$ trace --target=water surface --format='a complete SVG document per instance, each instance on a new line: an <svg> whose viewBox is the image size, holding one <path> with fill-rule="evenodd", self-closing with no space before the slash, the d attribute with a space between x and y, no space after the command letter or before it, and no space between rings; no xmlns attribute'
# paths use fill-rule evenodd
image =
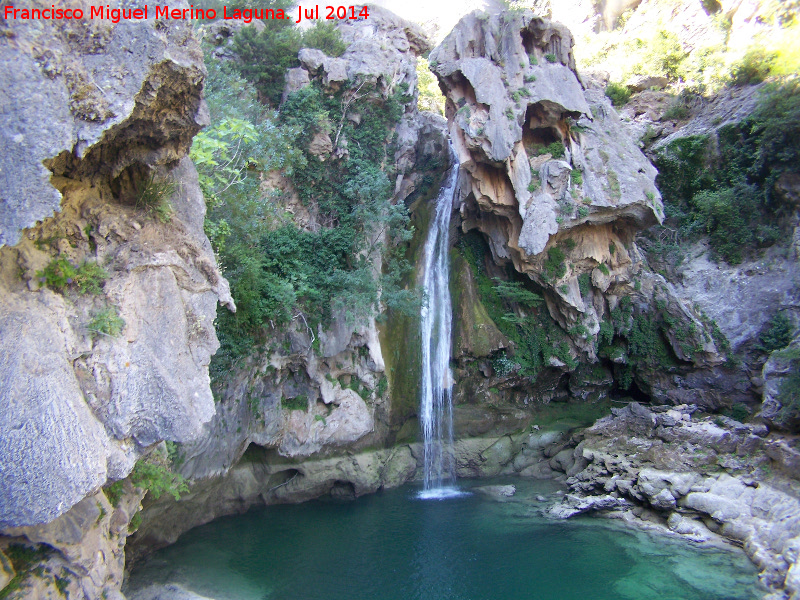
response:
<svg viewBox="0 0 800 600"><path fill-rule="evenodd" d="M133 589L153 583L177 583L197 593L221 600L702 600L749 600L761 597L755 569L742 552L697 547L683 541L645 533L607 519L585 517L558 522L541 517L540 512L554 497L555 484L514 479L518 494L504 502L477 493L440 500L419 500L420 487L408 486L360 498L355 501L320 501L255 509L242 516L226 517L186 533L176 544L157 553L133 572L128 586ZM487 484L459 481L462 487Z"/></svg>

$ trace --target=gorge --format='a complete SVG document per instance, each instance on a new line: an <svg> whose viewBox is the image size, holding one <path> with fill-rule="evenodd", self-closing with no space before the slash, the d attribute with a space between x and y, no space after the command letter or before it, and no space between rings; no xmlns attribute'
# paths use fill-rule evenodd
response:
<svg viewBox="0 0 800 600"><path fill-rule="evenodd" d="M435 43L430 31L373 5L364 17L297 30L291 22L80 21L50 24L0 20L0 140L0 442L0 598L105 598L345 597L343 561L327 560L346 547L364 597L528 597L543 572L545 597L584 597L605 584L617 598L800 598L800 491L798 313L799 98L791 52L777 48L770 59L744 53L743 38L791 40L797 8L793 3L670 0L592 7L574 1L569 28L549 18L565 8L543 2L470 12ZM232 546L210 560L235 565L219 576L201 589L176 576L209 530ZM470 494L435 502L418 500L456 478ZM572 572L555 570L552 563L581 543L591 549ZM242 532L253 531L283 571L253 550L237 567L237 552L253 545ZM328 574L322 589L302 588L297 581L321 564ZM433 573L447 535L462 553ZM552 551L533 567L541 538ZM110 8L141 8L141 1L110 4ZM477 555L484 569L467 569Z"/></svg>

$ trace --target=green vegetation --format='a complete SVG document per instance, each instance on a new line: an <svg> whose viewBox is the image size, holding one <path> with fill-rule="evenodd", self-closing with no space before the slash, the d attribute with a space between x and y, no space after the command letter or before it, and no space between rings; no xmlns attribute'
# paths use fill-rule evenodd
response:
<svg viewBox="0 0 800 600"><path fill-rule="evenodd" d="M776 419L781 425L788 426L800 419L800 370L797 363L794 363L792 372L783 380L779 388L777 399L781 404L781 408Z"/></svg>
<svg viewBox="0 0 800 600"><path fill-rule="evenodd" d="M620 107L625 105L630 99L631 93L627 86L610 81L605 90L605 95L610 99L615 107Z"/></svg>
<svg viewBox="0 0 800 600"><path fill-rule="evenodd" d="M33 574L40 576L44 575L44 571L39 564L49 556L50 552L47 546L41 545L33 547L16 543L13 543L4 549L4 553L10 561L15 571L15 575L7 585L0 590L0 600L4 600L9 597L15 592L21 589L23 584L28 577Z"/></svg>
<svg viewBox="0 0 800 600"><path fill-rule="evenodd" d="M293 398L281 398L281 406L285 409L291 411L299 411L308 412L308 396L304 395L299 395Z"/></svg>
<svg viewBox="0 0 800 600"><path fill-rule="evenodd" d="M556 141L548 145L537 145L530 148L529 154L536 156L542 156L540 155L550 154L553 159L563 158L565 154L565 148L562 142Z"/></svg>
<svg viewBox="0 0 800 600"><path fill-rule="evenodd" d="M566 274L565 255L563 251L555 245L547 251L547 259L543 262L544 271L542 274L543 278L547 281L560 279L562 277Z"/></svg>
<svg viewBox="0 0 800 600"><path fill-rule="evenodd" d="M784 348L791 342L794 331L794 327L792 322L788 315L782 312L777 312L770 320L765 327L759 338L759 349L765 352L770 352Z"/></svg>
<svg viewBox="0 0 800 600"><path fill-rule="evenodd" d="M796 172L800 154L800 82L796 79L768 87L755 111L742 122L720 128L715 139L705 136L691 136L674 141L656 156L655 163L659 170L657 182L665 204L665 223L651 238L650 253L680 260L679 246L706 235L715 256L732 264L740 263L759 249L774 245L789 225L788 220L794 208L775 192L775 183L784 172Z"/></svg>
<svg viewBox="0 0 800 600"><path fill-rule="evenodd" d="M304 33L302 39L302 46L310 48L319 49L329 56L334 57L339 57L346 51L347 46L343 41L334 21L328 21L318 20L315 24Z"/></svg>
<svg viewBox="0 0 800 600"><path fill-rule="evenodd" d="M288 96L277 114L268 110L259 100L275 100L271 70L276 64L254 50L269 39L285 42L284 53L296 35L280 24L260 35L248 27L238 34L234 46L250 48L240 53L239 75L229 66L209 59L206 93L213 125L196 136L191 155L197 165L208 208L205 227L231 286L238 312L220 311L216 325L222 347L211 363L212 376L219 377L239 358L260 345L270 331L302 316L310 328L329 323L335 313L356 321L376 312L379 293L382 303L395 310L415 312L419 295L399 285L409 265L399 253L384 249L380 233L386 232L390 248L402 245L412 235L406 207L391 205L392 131L411 99L406 85L399 85L387 99L369 83L356 81L329 95L314 84ZM327 134L335 147L346 142L349 155L326 161L309 152L309 143L316 134ZM295 191L303 205L315 214L316 225L302 229L285 206L293 201L287 187ZM275 191L265 194L261 188L261 173L270 173L291 185L275 185ZM384 258L383 272L375 276L372 263L378 254ZM347 116L356 112L362 117L358 127Z"/></svg>
<svg viewBox="0 0 800 600"><path fill-rule="evenodd" d="M522 376L535 379L541 370L548 365L551 358L557 359L572 368L577 364L571 356L566 334L550 316L540 294L531 289L532 282L526 279L505 281L498 279L490 279L486 273L486 254L490 251L479 233L471 232L461 238L457 246L459 252L470 265L477 284L480 299L490 317L504 335L514 342L514 356L509 356L506 351L498 352L491 361L496 375L504 376L516 371ZM560 260L563 268L563 252L555 247L556 252L552 256ZM515 273L509 271L509 277L518 277Z"/></svg>
<svg viewBox="0 0 800 600"><path fill-rule="evenodd" d="M579 186L583 184L583 178L582 173L579 169L575 168L571 171L570 175L572 183Z"/></svg>
<svg viewBox="0 0 800 600"><path fill-rule="evenodd" d="M679 328L672 318L662 310L643 310L635 309L630 297L623 297L618 304L611 312L611 322L604 321L600 323L600 330L597 340L597 355L614 360L626 356L626 363L615 367L616 372L615 377L622 389L628 389L633 381L633 375L636 370L668 370L678 363L666 338L667 332Z"/></svg>
<svg viewBox="0 0 800 600"><path fill-rule="evenodd" d="M40 283L56 292L62 293L69 288L73 288L82 294L101 294L103 283L108 277L108 273L96 263L87 261L78 266L63 254L55 258L42 270L35 273Z"/></svg>
<svg viewBox="0 0 800 600"><path fill-rule="evenodd" d="M177 184L169 180L156 178L155 174L151 174L144 182L141 188L136 195L135 204L136 208L143 211L149 216L155 218L162 223L168 223L171 219L173 213L173 209L170 200L177 190Z"/></svg>
<svg viewBox="0 0 800 600"><path fill-rule="evenodd" d="M87 328L93 338L103 335L111 337L118 337L125 326L125 321L119 315L115 306L109 306L96 312L88 324Z"/></svg>
<svg viewBox="0 0 800 600"><path fill-rule="evenodd" d="M189 491L188 485L184 477L172 471L169 467L147 459L141 459L136 464L129 477L134 486L145 489L157 499L165 492L173 496L174 500L180 500L180 495Z"/></svg>
<svg viewBox="0 0 800 600"><path fill-rule="evenodd" d="M142 488L151 493L157 499L165 492L173 496L176 500L180 500L180 495L189 491L188 485L184 477L174 472L167 466L158 461L161 455L141 459L137 462L128 478L129 478L134 487ZM118 507L123 493L124 480L119 480L103 488L104 493L113 507Z"/></svg>
<svg viewBox="0 0 800 600"><path fill-rule="evenodd" d="M417 105L419 110L425 110L435 112L440 115L444 116L444 111L445 99L438 86L438 83L430 68L428 61L422 57L418 57L416 66L417 80L417 85L419 92Z"/></svg>
<svg viewBox="0 0 800 600"><path fill-rule="evenodd" d="M551 53L548 53L544 55L544 57L548 63L554 63L558 60L556 55Z"/></svg>
<svg viewBox="0 0 800 600"><path fill-rule="evenodd" d="M706 34L689 38L677 35L675 25L664 20L663 15L667 2L651 2L627 11L620 18L619 26L598 34L588 34L575 45L578 68L602 69L609 72L614 81L627 81L634 76L657 76L667 78L669 82L681 82L682 87L700 92L715 91L731 82L739 85L761 81L767 76L785 75L797 72L800 65L800 54L795 43L800 29L800 22L795 18L797 10L796 3L768 0L760 3L755 39L751 48L742 48L740 38L731 35L731 20L715 0L707 0L704 4L710 18ZM636 14L635 25L623 26L628 16Z"/></svg>
<svg viewBox="0 0 800 600"><path fill-rule="evenodd" d="M581 295L584 297L590 292L591 288L591 275L588 273L583 273L578 276L578 282Z"/></svg>

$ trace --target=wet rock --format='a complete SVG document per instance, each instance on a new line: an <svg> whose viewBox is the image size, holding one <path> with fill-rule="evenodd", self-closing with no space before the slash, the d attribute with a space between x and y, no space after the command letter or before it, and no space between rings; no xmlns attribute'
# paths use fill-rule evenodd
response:
<svg viewBox="0 0 800 600"><path fill-rule="evenodd" d="M196 594L187 590L176 584L154 584L147 587L130 592L127 595L128 600L214 600L214 599Z"/></svg>
<svg viewBox="0 0 800 600"><path fill-rule="evenodd" d="M502 499L512 497L516 492L516 487L513 485L491 485L487 486L480 486L472 488L472 491L491 499Z"/></svg>
<svg viewBox="0 0 800 600"><path fill-rule="evenodd" d="M549 511L550 516L561 519L566 519L576 515L591 512L624 508L630 504L627 500L608 495L602 496L581 497L571 494L567 494L561 503L554 505Z"/></svg>

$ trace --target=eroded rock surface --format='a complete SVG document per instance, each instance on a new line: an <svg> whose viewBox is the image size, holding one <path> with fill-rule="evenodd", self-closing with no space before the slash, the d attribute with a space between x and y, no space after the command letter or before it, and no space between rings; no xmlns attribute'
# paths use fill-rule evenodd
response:
<svg viewBox="0 0 800 600"><path fill-rule="evenodd" d="M215 412L208 376L209 359L219 346L213 326L218 300L235 307L203 229L205 207L195 168L186 156L194 134L208 121L202 97L203 68L201 51L188 23L88 20L71 22L4 21L0 38L0 74L5 82L0 97L7 118L0 132L6 150L1 161L0 199L0 343L0 528L4 543L35 544L50 551L44 572L54 577L29 577L23 585L31 597L55 597L57 582L74 598L119 597L128 525L142 496L133 492L112 507L99 488L128 475L137 459L163 440L185 442L196 437Z"/></svg>

